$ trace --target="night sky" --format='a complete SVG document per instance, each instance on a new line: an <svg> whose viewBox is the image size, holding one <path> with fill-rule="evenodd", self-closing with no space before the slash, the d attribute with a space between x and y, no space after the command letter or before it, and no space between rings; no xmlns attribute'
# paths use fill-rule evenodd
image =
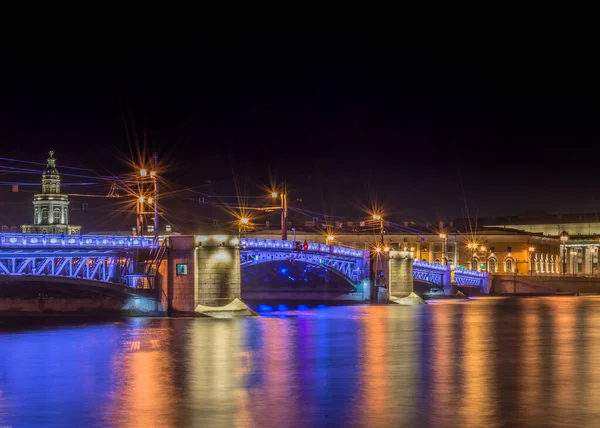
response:
<svg viewBox="0 0 600 428"><path fill-rule="evenodd" d="M60 164L90 168L100 174L126 171L122 158L129 153L126 129L147 135L148 145L172 166L168 178L176 188L206 185L203 189L214 194L235 193L233 178L252 195L274 178L287 181L292 200L300 197L304 208L329 214L356 216L358 206L376 198L394 218L422 223L463 216L467 206L471 215L513 214L526 210L594 212L598 206L599 77L600 73L591 55L558 46L524 42L517 47L496 45L461 48L452 45L406 49L404 44L376 40L308 38L283 40L246 38L238 40L209 39L185 49L131 50L126 54L106 51L15 57L1 69L0 138L4 157L44 161L48 149L56 150Z"/></svg>

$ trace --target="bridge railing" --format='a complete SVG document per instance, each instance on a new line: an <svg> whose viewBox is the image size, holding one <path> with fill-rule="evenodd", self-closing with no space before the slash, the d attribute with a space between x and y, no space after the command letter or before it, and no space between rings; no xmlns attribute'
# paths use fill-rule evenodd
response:
<svg viewBox="0 0 600 428"><path fill-rule="evenodd" d="M254 249L275 249L289 250L291 251L296 250L296 242L291 241L249 238L243 238L239 240L241 248ZM351 248L336 246L332 246L324 244L309 242L307 251L342 256L357 258L361 258L365 255L364 251Z"/></svg>
<svg viewBox="0 0 600 428"><path fill-rule="evenodd" d="M486 290L488 289L489 281L489 274L486 272L479 272L471 270L459 268L454 268L454 278L455 282L459 285L472 286L476 286Z"/></svg>
<svg viewBox="0 0 600 428"><path fill-rule="evenodd" d="M446 271L449 267L440 264L421 261L419 260L414 260L413 263L413 268L418 268L430 270L436 270L442 272Z"/></svg>
<svg viewBox="0 0 600 428"><path fill-rule="evenodd" d="M122 248L151 248L153 245L153 240L145 237L121 236L117 236L101 235L97 236L89 235L71 235L39 234L0 234L0 247L35 247L62 248L87 247L107 248L111 247Z"/></svg>

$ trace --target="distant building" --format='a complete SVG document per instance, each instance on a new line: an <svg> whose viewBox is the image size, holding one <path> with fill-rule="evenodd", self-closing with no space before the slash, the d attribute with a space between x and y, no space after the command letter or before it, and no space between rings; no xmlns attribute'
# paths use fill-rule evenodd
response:
<svg viewBox="0 0 600 428"><path fill-rule="evenodd" d="M50 150L46 169L42 172L41 189L41 193L35 195L33 200L34 210L34 219L33 224L21 225L23 233L50 234L67 234L69 235L80 234L81 230L81 226L72 225L68 224L69 206L68 195L61 193L60 186L61 182L59 173L55 166L56 160L53 156L54 152Z"/></svg>

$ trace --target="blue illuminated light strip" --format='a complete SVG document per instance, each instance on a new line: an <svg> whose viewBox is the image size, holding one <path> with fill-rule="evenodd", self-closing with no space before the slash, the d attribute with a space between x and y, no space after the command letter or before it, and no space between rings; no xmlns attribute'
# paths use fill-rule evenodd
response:
<svg viewBox="0 0 600 428"><path fill-rule="evenodd" d="M413 266L416 268L420 268L428 270L434 270L443 271L447 270L447 267L439 264L426 262L417 260L413 261Z"/></svg>
<svg viewBox="0 0 600 428"><path fill-rule="evenodd" d="M132 247L141 248L149 248L153 246L153 240L144 237L122 236L96 236L88 235L28 234L22 234L9 233L5 234L0 234L0 247L67 247L124 248Z"/></svg>
<svg viewBox="0 0 600 428"><path fill-rule="evenodd" d="M254 249L284 249L295 250L295 244L293 241L273 240L265 239L243 238L240 241L240 245L245 248ZM311 242L308 245L308 251L332 254L342 256L348 256L356 258L360 258L364 257L364 251L350 248L333 246Z"/></svg>

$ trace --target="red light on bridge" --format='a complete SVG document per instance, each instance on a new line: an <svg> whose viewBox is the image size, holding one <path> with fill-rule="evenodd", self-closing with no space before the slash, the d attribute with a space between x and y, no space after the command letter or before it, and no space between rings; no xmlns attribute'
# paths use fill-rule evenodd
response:
<svg viewBox="0 0 600 428"><path fill-rule="evenodd" d="M303 246L303 248L305 251L308 250L309 246L306 240L305 239Z"/></svg>

